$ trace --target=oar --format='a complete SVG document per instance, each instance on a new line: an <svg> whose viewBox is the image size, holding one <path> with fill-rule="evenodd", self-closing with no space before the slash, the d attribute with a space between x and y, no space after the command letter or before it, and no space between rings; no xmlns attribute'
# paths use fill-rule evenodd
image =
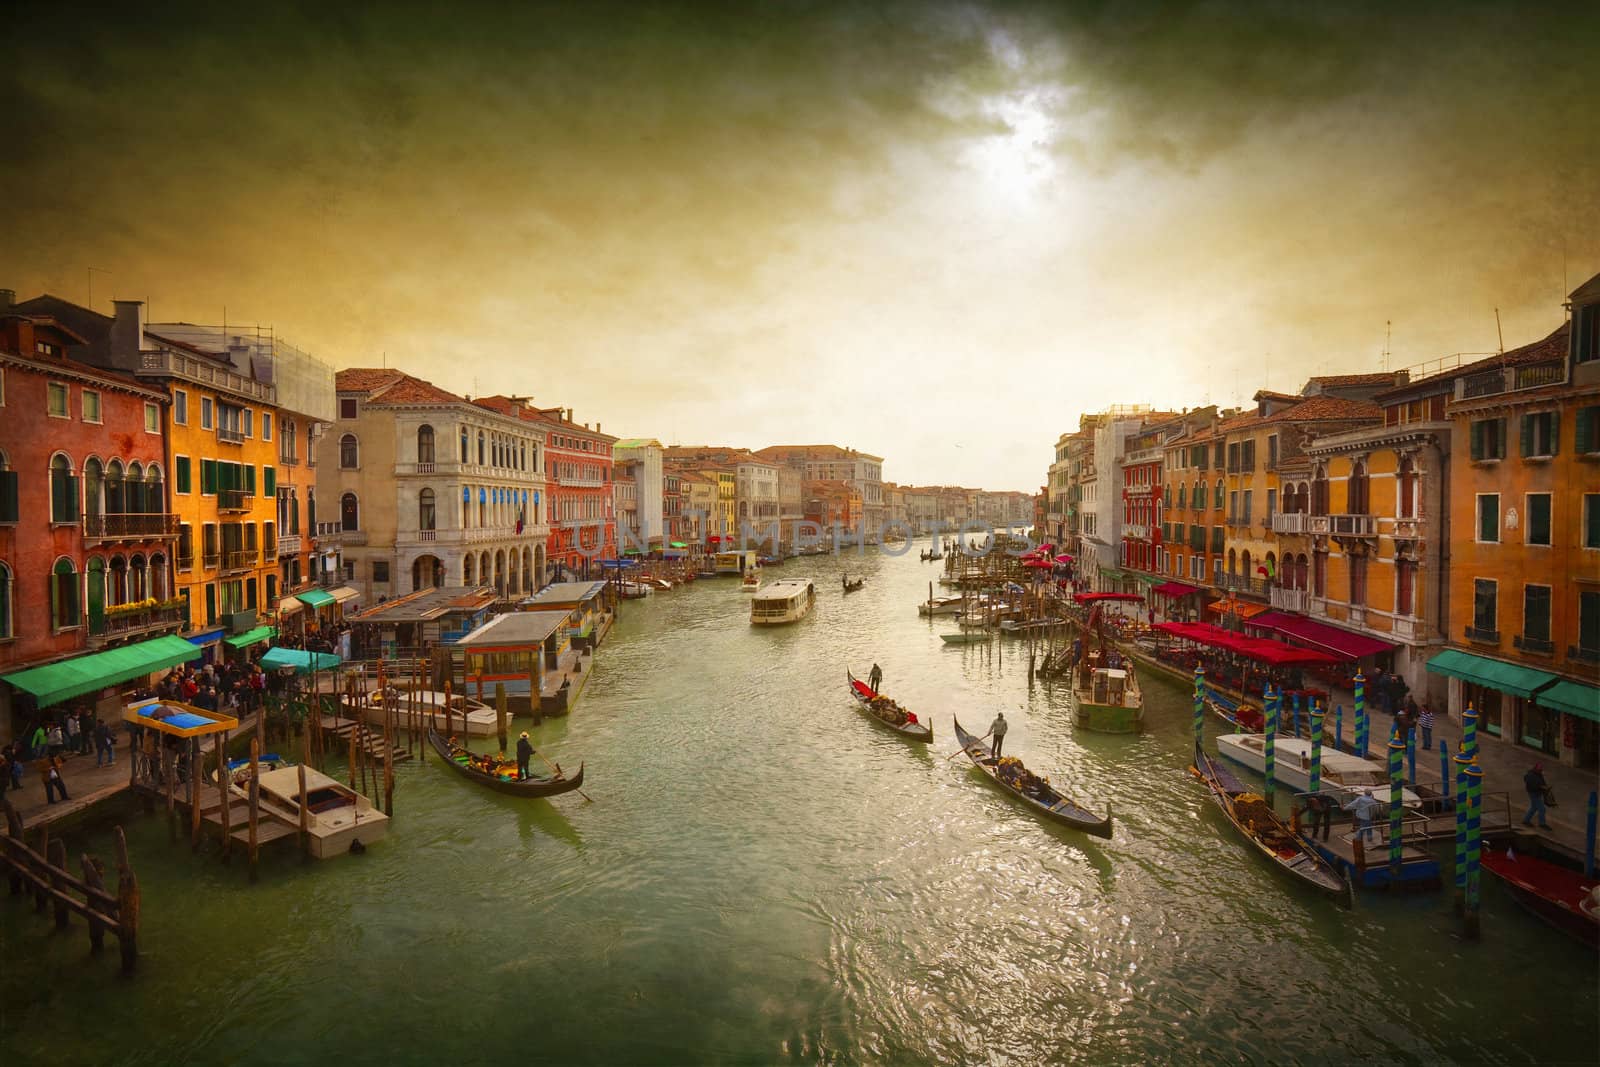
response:
<svg viewBox="0 0 1600 1067"><path fill-rule="evenodd" d="M545 757L541 751L535 748L533 752L557 774L565 774L560 769ZM580 787L575 790L588 801L593 803L593 798L588 796Z"/></svg>
<svg viewBox="0 0 1600 1067"><path fill-rule="evenodd" d="M947 756L946 761L953 759L955 755L966 754L966 749L964 747L956 753ZM988 739L992 730L976 740L980 742L987 739Z"/></svg>

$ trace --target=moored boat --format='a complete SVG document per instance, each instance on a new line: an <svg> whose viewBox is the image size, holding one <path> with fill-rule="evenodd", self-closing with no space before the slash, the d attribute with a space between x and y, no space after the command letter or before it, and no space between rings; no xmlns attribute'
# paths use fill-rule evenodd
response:
<svg viewBox="0 0 1600 1067"><path fill-rule="evenodd" d="M931 601L919 602L918 609L919 615L925 616L946 615L953 615L962 613L965 598L959 595L934 597Z"/></svg>
<svg viewBox="0 0 1600 1067"><path fill-rule="evenodd" d="M980 629L976 630L968 629L953 633L939 635L946 644L953 645L960 645L981 643L989 640L993 636L989 631Z"/></svg>
<svg viewBox="0 0 1600 1067"><path fill-rule="evenodd" d="M1330 895L1343 896L1348 892L1347 883L1338 870L1292 830L1261 796L1250 792L1224 766L1206 755L1197 743L1191 773L1204 782L1222 813L1248 842L1279 869L1306 885Z"/></svg>
<svg viewBox="0 0 1600 1067"><path fill-rule="evenodd" d="M520 780L516 779L517 767L514 762L506 763L492 756L477 756L443 738L431 728L428 732L428 740L443 762L465 777L498 792L525 798L549 797L580 788L584 778L584 766L581 762L577 773L569 777L556 766L556 774Z"/></svg>
<svg viewBox="0 0 1600 1067"><path fill-rule="evenodd" d="M300 824L300 783L303 770L305 782L306 841L311 855L319 860L346 854L357 840L365 847L385 838L390 817L374 807L367 797L311 767L292 764L273 753L259 757L259 799L261 814L278 824L298 828ZM249 798L250 760L229 760L229 793L236 798Z"/></svg>
<svg viewBox="0 0 1600 1067"><path fill-rule="evenodd" d="M750 620L753 625L779 625L797 621L809 614L815 604L816 595L813 582L806 578L789 578L776 581L756 592L751 602L751 615Z"/></svg>
<svg viewBox="0 0 1600 1067"><path fill-rule="evenodd" d="M996 760L980 739L965 731L957 720L953 720L956 737L969 759L995 783L1038 813L1053 820L1095 836L1107 839L1112 838L1112 819L1109 805L1103 818L1050 786L1048 780L1032 773L1014 756Z"/></svg>
<svg viewBox="0 0 1600 1067"><path fill-rule="evenodd" d="M867 714L880 724L904 737L925 743L931 741L933 735L931 724L920 722L915 714L904 708L896 702L874 691L865 683L857 679L847 670L847 678L852 696Z"/></svg>
<svg viewBox="0 0 1600 1067"><path fill-rule="evenodd" d="M1075 673L1072 692L1078 726L1094 731L1110 733L1136 733L1142 730L1144 709L1142 695L1132 663L1122 660L1113 661L1103 649L1095 649L1088 652Z"/></svg>
<svg viewBox="0 0 1600 1067"><path fill-rule="evenodd" d="M1321 749L1321 790L1338 793L1341 804L1349 802L1364 790L1372 790L1374 795L1387 802L1390 786L1387 770L1379 763L1337 750L1326 744ZM1310 790L1311 740L1280 736L1275 739L1275 780L1297 791L1305 792ZM1265 772L1265 735L1257 733L1234 733L1217 736L1216 743L1218 753L1260 774ZM1421 808L1423 798L1408 788L1403 788L1402 803L1407 808Z"/></svg>
<svg viewBox="0 0 1600 1067"><path fill-rule="evenodd" d="M1520 905L1542 920L1593 948L1600 949L1600 880L1586 877L1579 871L1567 868L1533 856L1515 853L1511 847L1502 852L1486 848L1481 855L1481 865L1502 881Z"/></svg>

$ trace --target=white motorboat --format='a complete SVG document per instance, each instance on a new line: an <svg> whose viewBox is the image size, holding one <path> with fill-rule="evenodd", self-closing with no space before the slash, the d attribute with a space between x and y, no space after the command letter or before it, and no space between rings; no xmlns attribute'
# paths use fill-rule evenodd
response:
<svg viewBox="0 0 1600 1067"><path fill-rule="evenodd" d="M757 593L761 588L761 573L759 568L746 572L741 581L741 591L747 593Z"/></svg>
<svg viewBox="0 0 1600 1067"><path fill-rule="evenodd" d="M1387 769L1380 763L1337 750L1327 743L1321 747L1321 782L1323 791L1338 793L1341 803L1348 802L1361 792L1370 789L1376 798L1386 802L1390 786ZM1311 741L1307 739L1279 737L1275 742L1275 781L1303 793L1310 790ZM1265 735L1256 733L1237 733L1217 736L1217 752L1259 774L1265 774ZM1402 806L1412 809L1420 808L1423 799L1408 788L1402 791Z"/></svg>
<svg viewBox="0 0 1600 1067"><path fill-rule="evenodd" d="M367 797L307 765L304 769L307 842L311 855L319 860L347 854L356 840L367 846L385 838L390 817L374 807ZM274 754L260 759L260 810L267 821L297 829L300 822L300 786L301 766L287 763ZM231 760L229 764L230 779L229 792L234 798L249 799L249 760Z"/></svg>
<svg viewBox="0 0 1600 1067"><path fill-rule="evenodd" d="M815 604L816 596L812 580L803 578L786 578L774 582L759 590L751 601L751 624L756 625L778 625L797 621L809 614Z"/></svg>
<svg viewBox="0 0 1600 1067"><path fill-rule="evenodd" d="M933 598L932 602L924 601L918 605L919 614L924 616L947 615L954 615L959 614L964 610L965 598L958 596L942 596Z"/></svg>

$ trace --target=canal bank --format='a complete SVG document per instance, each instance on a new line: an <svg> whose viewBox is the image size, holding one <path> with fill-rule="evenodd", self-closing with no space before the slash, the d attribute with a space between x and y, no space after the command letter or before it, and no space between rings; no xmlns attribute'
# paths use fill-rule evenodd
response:
<svg viewBox="0 0 1600 1067"><path fill-rule="evenodd" d="M17 901L0 908L9 966L0 982L9 1046L22 1062L179 1062L217 1054L248 1064L312 1059L471 1062L490 1048L562 1062L1136 1063L1226 1061L1585 1062L1599 1041L1593 956L1526 916L1486 877L1482 942L1458 941L1448 895L1361 896L1350 912L1287 886L1238 842L1186 770L1190 721L1186 688L1147 679L1146 734L1122 737L1076 734L1064 689L1028 688L1025 645L1014 641L947 649L938 636L956 624L915 614L937 567L912 554L791 559L783 576L817 579L818 608L796 626L753 629L735 579L711 580L625 604L577 713L523 728L563 767L586 761L591 805L574 796L525 803L478 790L429 760L397 766L396 819L388 838L363 856L305 867L290 853L264 853L259 884L248 886L242 865L168 844L165 822L125 808L66 825L72 850L101 851L112 820L126 824L145 896L139 978L121 982L113 965L85 964L82 936L57 937ZM1097 808L1112 803L1118 823L1109 843L1037 822L958 758L949 717L984 726L998 709L1013 723L1006 747ZM865 719L846 692L845 668L861 673L880 663L886 693L935 724L932 746L911 745ZM838 588L843 570L868 582L847 599ZM69 1025L89 1007L95 1026Z"/></svg>

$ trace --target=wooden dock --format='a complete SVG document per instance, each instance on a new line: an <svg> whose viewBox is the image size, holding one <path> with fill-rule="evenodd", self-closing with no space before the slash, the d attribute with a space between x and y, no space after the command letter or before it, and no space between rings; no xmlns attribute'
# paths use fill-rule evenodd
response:
<svg viewBox="0 0 1600 1067"><path fill-rule="evenodd" d="M357 720L324 715L320 719L320 726L325 736L335 738L344 746L348 746L352 733L356 733L356 746L375 766L382 766L385 758L385 747L382 734L373 732L369 726ZM391 742L391 755L394 763L410 760L412 756L405 746ZM443 716L435 715L436 719Z"/></svg>

